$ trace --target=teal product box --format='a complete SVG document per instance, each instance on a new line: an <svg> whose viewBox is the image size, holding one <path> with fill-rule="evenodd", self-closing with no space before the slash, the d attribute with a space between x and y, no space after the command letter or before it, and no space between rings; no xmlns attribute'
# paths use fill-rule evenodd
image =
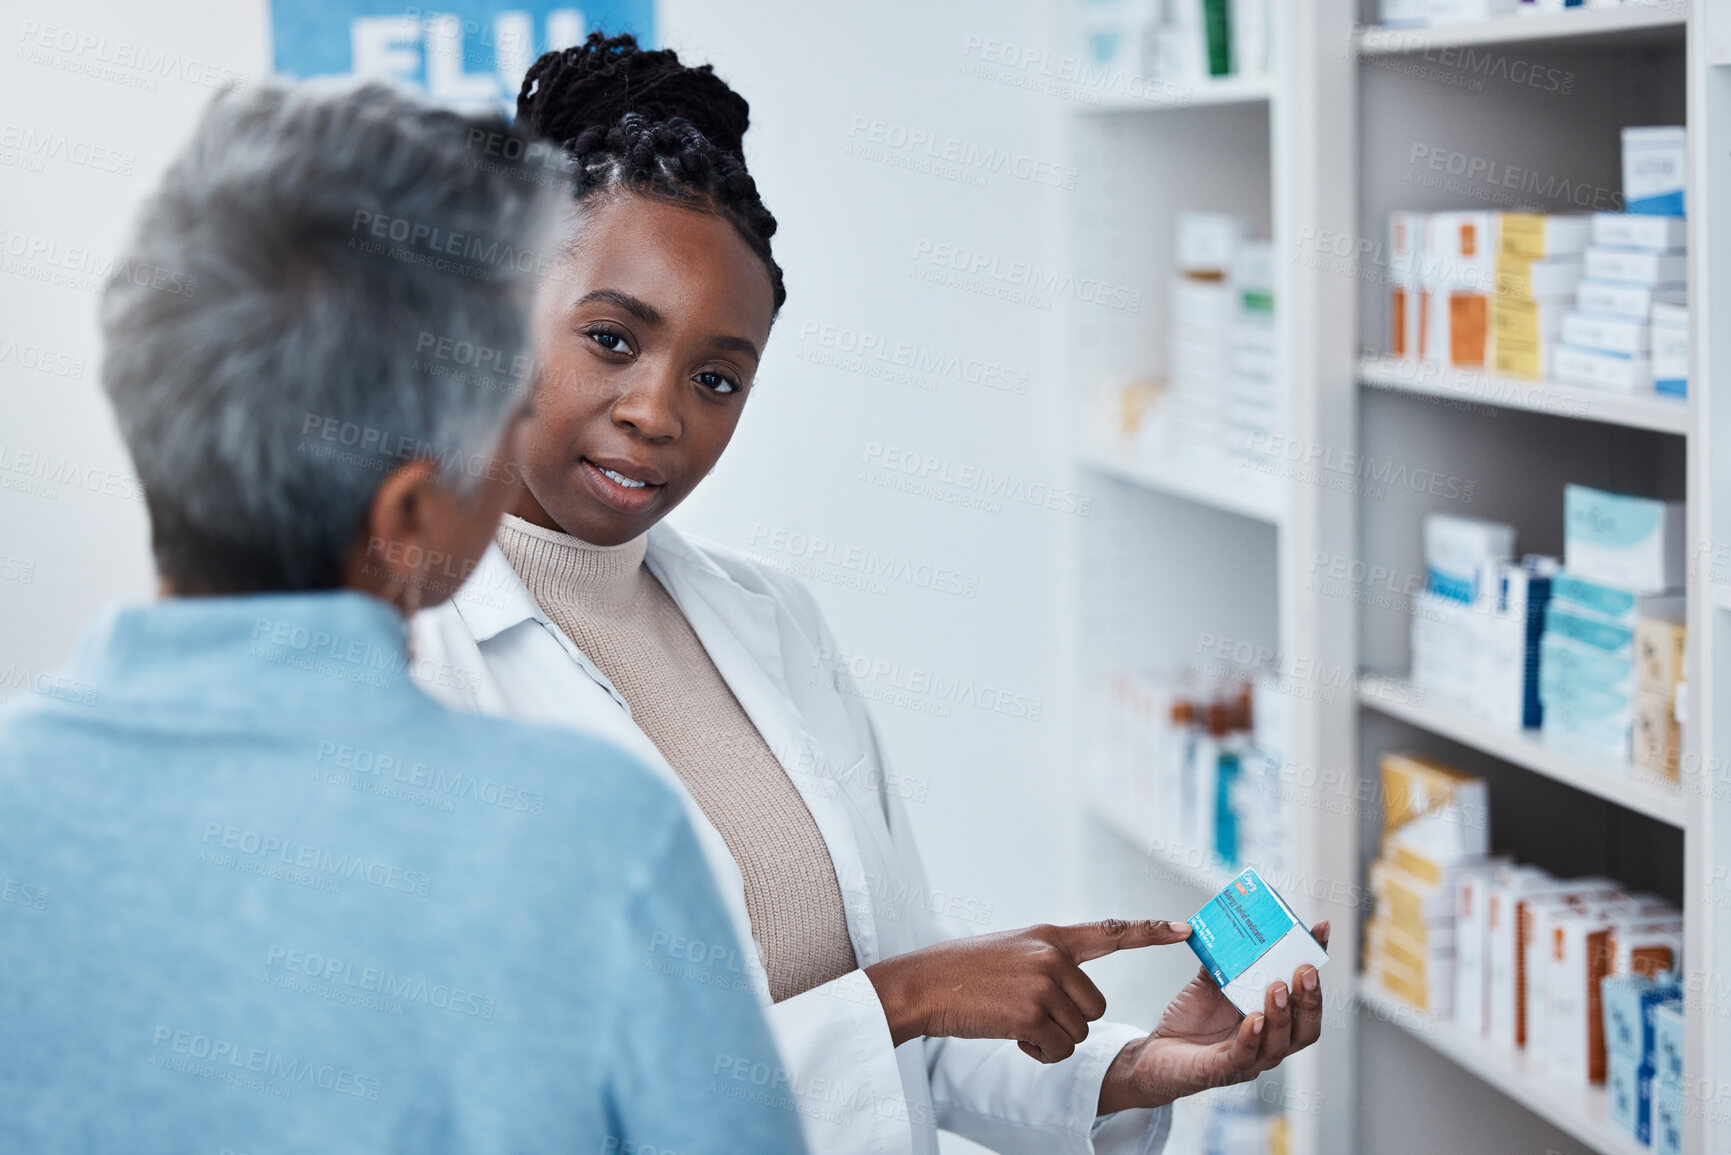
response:
<svg viewBox="0 0 1731 1155"><path fill-rule="evenodd" d="M1290 982L1298 967L1307 963L1320 969L1328 957L1287 903L1252 869L1246 869L1188 920L1193 932L1187 941L1207 972L1241 1014L1247 1015L1263 1008L1266 989L1276 982Z"/></svg>
<svg viewBox="0 0 1731 1155"><path fill-rule="evenodd" d="M1653 1038L1655 1076L1663 1082L1680 1088L1683 1084L1684 1025L1681 1001L1673 1001L1654 1006L1651 1013Z"/></svg>
<svg viewBox="0 0 1731 1155"><path fill-rule="evenodd" d="M1571 747L1610 759L1629 760L1632 756L1632 723L1625 719L1614 718L1607 722L1594 718L1577 703L1561 703L1551 700L1544 702L1544 717L1541 729L1545 735Z"/></svg>
<svg viewBox="0 0 1731 1155"><path fill-rule="evenodd" d="M1623 624L1633 625L1640 616L1661 616L1676 608L1677 597L1644 595L1628 589L1593 581L1565 570L1554 579L1553 597L1576 607L1592 611Z"/></svg>
<svg viewBox="0 0 1731 1155"><path fill-rule="evenodd" d="M1652 1068L1630 1056L1611 1054L1608 1058L1607 1089L1612 1122L1643 1145L1649 1145L1651 1132L1651 1098L1653 1087Z"/></svg>
<svg viewBox="0 0 1731 1155"><path fill-rule="evenodd" d="M1565 571L1586 580L1639 593L1658 593L1681 589L1685 583L1685 545L1684 504L1611 493L1572 483L1564 489Z"/></svg>
<svg viewBox="0 0 1731 1155"><path fill-rule="evenodd" d="M1658 1155L1683 1155L1683 1092L1680 1086L1670 1085L1661 1080L1656 1080L1652 1094L1651 1146Z"/></svg>
<svg viewBox="0 0 1731 1155"><path fill-rule="evenodd" d="M1591 647L1617 659L1633 660L1633 625L1621 625L1585 611L1576 610L1554 596L1546 609L1546 633L1567 638L1584 646Z"/></svg>
<svg viewBox="0 0 1731 1155"><path fill-rule="evenodd" d="M1609 1055L1629 1058L1637 1064L1656 1064L1656 1019L1653 1008L1668 1003L1677 1003L1680 999L1679 987L1668 974L1656 979L1635 975L1611 976L1601 981L1601 999L1605 1044Z"/></svg>
<svg viewBox="0 0 1731 1155"><path fill-rule="evenodd" d="M1540 640L1540 660L1546 684L1554 686L1562 680L1628 696L1633 694L1636 688L1633 658L1622 658L1594 647L1581 644L1560 633L1545 633Z"/></svg>

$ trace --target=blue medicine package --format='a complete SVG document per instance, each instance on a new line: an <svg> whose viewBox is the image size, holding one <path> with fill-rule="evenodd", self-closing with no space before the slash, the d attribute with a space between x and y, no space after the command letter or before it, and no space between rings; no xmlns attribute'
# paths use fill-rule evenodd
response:
<svg viewBox="0 0 1731 1155"><path fill-rule="evenodd" d="M1297 967L1307 964L1320 968L1328 959L1325 951L1278 893L1253 869L1246 869L1188 920L1193 932L1187 941L1217 985L1239 1011L1247 1015L1263 1008L1266 988L1276 982L1290 982Z"/></svg>

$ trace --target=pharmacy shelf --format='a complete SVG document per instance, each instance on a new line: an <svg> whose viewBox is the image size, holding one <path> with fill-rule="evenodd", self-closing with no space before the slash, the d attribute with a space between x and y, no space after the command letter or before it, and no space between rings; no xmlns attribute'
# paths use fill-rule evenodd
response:
<svg viewBox="0 0 1731 1155"><path fill-rule="evenodd" d="M1455 1026L1452 1022L1419 1012L1372 981L1360 977L1356 990L1358 1004L1430 1047L1530 1111L1603 1155L1650 1155L1650 1150L1618 1127L1610 1118L1608 1096L1604 1088L1562 1080L1529 1060L1523 1052L1499 1046Z"/></svg>
<svg viewBox="0 0 1731 1155"><path fill-rule="evenodd" d="M1162 878L1175 881L1212 895L1231 883L1238 873L1213 865L1209 854L1199 848L1172 844L1156 847L1146 832L1136 826L1129 816L1129 808L1111 805L1108 801L1098 798L1089 800L1088 809L1095 819L1119 837L1132 845L1147 858L1150 865Z"/></svg>
<svg viewBox="0 0 1731 1155"><path fill-rule="evenodd" d="M1145 95L1115 93L1102 99L1099 104L1085 106L1084 112L1095 113L1172 111L1188 108L1240 104L1266 103L1273 98L1273 83L1268 76L1229 77L1188 82L1170 82L1150 85Z"/></svg>
<svg viewBox="0 0 1731 1155"><path fill-rule="evenodd" d="M1688 809L1681 789L1641 780L1641 770L1630 763L1575 751L1546 739L1541 732L1513 730L1487 722L1461 709L1431 699L1416 705L1410 692L1391 692L1391 680L1377 675L1363 675L1359 685L1359 702L1364 706L1678 828L1686 826Z"/></svg>
<svg viewBox="0 0 1731 1155"><path fill-rule="evenodd" d="M1594 40L1624 41L1642 37L1682 35L1687 22L1686 6L1680 3L1661 6L1629 3L1619 7L1598 9L1574 8L1562 11L1511 16L1414 29L1367 27L1355 34L1355 47L1361 56L1424 54L1440 49L1542 42Z"/></svg>
<svg viewBox="0 0 1731 1155"><path fill-rule="evenodd" d="M1079 449L1079 461L1084 468L1164 494L1278 526L1286 519L1286 489L1278 481L1236 464L1222 453L1177 450L1155 457L1139 451L1119 437L1096 433L1086 437Z"/></svg>
<svg viewBox="0 0 1731 1155"><path fill-rule="evenodd" d="M1686 436L1690 428L1690 409L1685 401L1654 394L1622 394L1556 382L1535 382L1499 377L1479 371L1440 369L1413 361L1384 357L1365 357L1359 365L1359 380L1368 387L1474 405L1487 405Z"/></svg>

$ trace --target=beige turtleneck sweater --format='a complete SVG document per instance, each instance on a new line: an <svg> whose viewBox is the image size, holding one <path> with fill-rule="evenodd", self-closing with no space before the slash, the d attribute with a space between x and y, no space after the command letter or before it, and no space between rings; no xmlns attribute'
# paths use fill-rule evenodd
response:
<svg viewBox="0 0 1731 1155"><path fill-rule="evenodd" d="M546 615L600 668L631 708L633 720L652 740L720 834L741 870L751 927L764 962L771 998L780 1002L856 969L837 877L825 843L801 795L731 691L676 604L645 564L646 535L619 546L600 547L506 514L496 535L499 546Z"/></svg>

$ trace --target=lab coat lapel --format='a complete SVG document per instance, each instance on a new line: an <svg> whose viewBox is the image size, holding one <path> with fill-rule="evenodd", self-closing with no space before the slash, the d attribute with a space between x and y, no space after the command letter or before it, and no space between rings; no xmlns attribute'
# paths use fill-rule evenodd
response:
<svg viewBox="0 0 1731 1155"><path fill-rule="evenodd" d="M635 756L680 797L742 941L750 941L750 927L744 900L743 879L724 841L649 737L636 725L627 702L601 670L546 616L495 542L489 546L473 574L448 605L420 616L440 661L461 662L460 636L467 636L475 650L474 673L461 679L471 686L476 708L484 712L568 725L612 741ZM462 619L455 635L443 638L437 620L451 613ZM494 655L494 669L480 656L483 650Z"/></svg>
<svg viewBox="0 0 1731 1155"><path fill-rule="evenodd" d="M584 675L604 690L617 707L629 715L629 706L608 679L582 651L555 626L537 603L496 542L489 544L474 572L452 599L452 606L479 646L484 645L507 631L532 623L563 651ZM484 711L492 704L484 700L480 704ZM497 690L490 686L484 688L497 694Z"/></svg>
<svg viewBox="0 0 1731 1155"><path fill-rule="evenodd" d="M852 758L851 736L830 733L823 726L815 736L795 702L785 642L797 651L803 644L784 633L792 628L775 599L746 589L669 529L658 526L651 534L646 562L677 604L723 678L803 798L827 846L843 896L846 917L860 965L869 965L879 958L880 943L870 882L881 875L881 866L868 868L858 809L834 772L839 752Z"/></svg>

